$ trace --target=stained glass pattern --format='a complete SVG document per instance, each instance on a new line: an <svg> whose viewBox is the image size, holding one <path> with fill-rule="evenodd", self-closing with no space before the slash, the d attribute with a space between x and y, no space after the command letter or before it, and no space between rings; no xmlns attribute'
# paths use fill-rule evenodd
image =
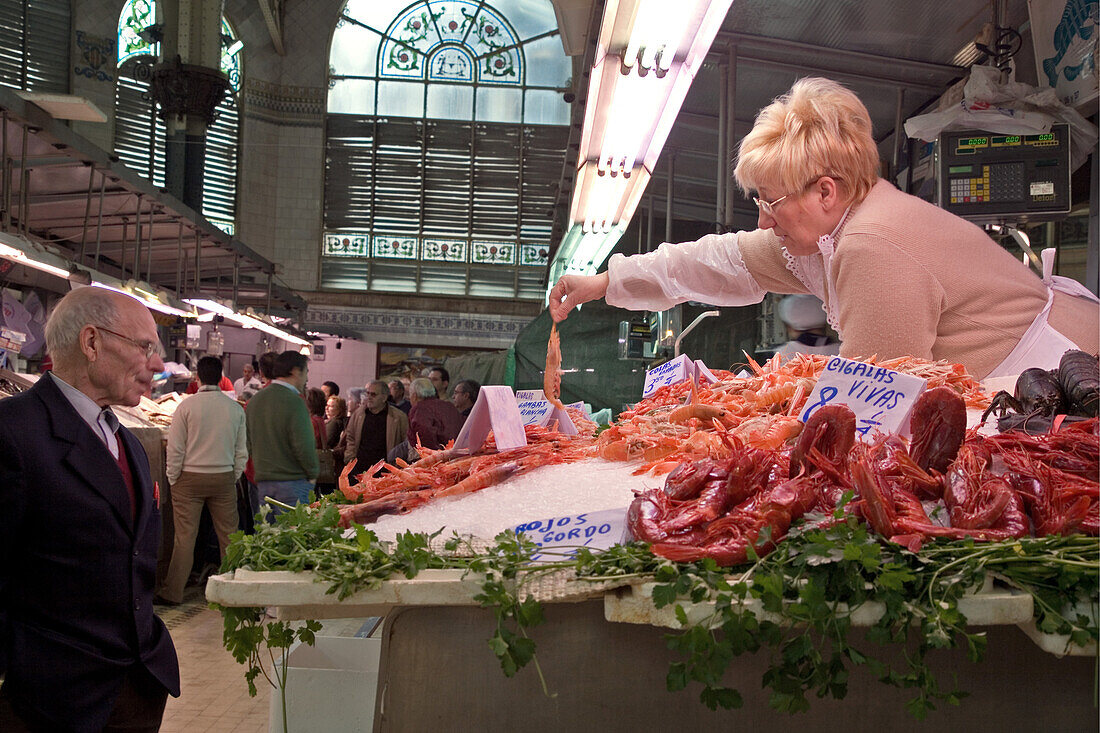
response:
<svg viewBox="0 0 1100 733"><path fill-rule="evenodd" d="M221 62L221 71L228 76L233 91L239 91L241 79L240 52L243 46L238 40L231 27L223 17L221 27L223 46Z"/></svg>
<svg viewBox="0 0 1100 733"><path fill-rule="evenodd" d="M417 259L417 238L395 236L375 235L373 239L371 253L372 257L390 259Z"/></svg>
<svg viewBox="0 0 1100 733"><path fill-rule="evenodd" d="M140 35L142 31L156 24L156 0L128 0L121 11L118 27L118 66L122 66L123 62L129 58L142 55L160 56L160 43L150 43ZM239 91L241 80L240 51L242 46L232 28L223 17L221 22L222 52L220 68L229 78L233 91Z"/></svg>
<svg viewBox="0 0 1100 733"><path fill-rule="evenodd" d="M151 0L128 0L121 13L118 28L118 63L120 67L125 60L134 56L149 54L155 56L159 55L159 43L151 44L139 35L146 28L156 23L155 3Z"/></svg>
<svg viewBox="0 0 1100 733"><path fill-rule="evenodd" d="M479 264L515 264L516 252L516 244L508 242L482 242L473 242L472 253L472 262Z"/></svg>
<svg viewBox="0 0 1100 733"><path fill-rule="evenodd" d="M467 243L463 241L452 240L425 239L424 243L422 259L435 261L466 262Z"/></svg>
<svg viewBox="0 0 1100 733"><path fill-rule="evenodd" d="M380 77L435 81L474 82L493 84L518 85L522 83L523 61L518 47L519 39L502 15L489 5L471 0L429 0L409 6L385 30L385 39L380 49L378 66Z"/></svg>
<svg viewBox="0 0 1100 733"><path fill-rule="evenodd" d="M523 266L547 266L549 262L549 249L546 245L530 244L520 244L520 259L519 264Z"/></svg>
<svg viewBox="0 0 1100 733"><path fill-rule="evenodd" d="M348 257L366 257L368 253L368 246L370 238L368 234L343 234L325 233L324 238L324 245L323 254L327 256Z"/></svg>

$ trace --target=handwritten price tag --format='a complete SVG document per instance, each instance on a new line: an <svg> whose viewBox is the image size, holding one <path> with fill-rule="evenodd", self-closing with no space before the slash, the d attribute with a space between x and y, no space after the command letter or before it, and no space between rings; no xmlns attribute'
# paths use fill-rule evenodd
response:
<svg viewBox="0 0 1100 733"><path fill-rule="evenodd" d="M558 432L567 435L575 435L577 431L567 412L555 406L543 399L530 399L532 400L519 401L517 405L523 425L540 425L546 427L550 427L552 423L556 423Z"/></svg>
<svg viewBox="0 0 1100 733"><path fill-rule="evenodd" d="M681 382L692 377L694 365L691 359L686 355L681 355L675 359L655 367L647 372L642 395L643 399L648 397L661 387Z"/></svg>
<svg viewBox="0 0 1100 733"><path fill-rule="evenodd" d="M515 390L516 401L521 402L532 400L545 400L545 396L543 390L539 389L533 389L529 390Z"/></svg>
<svg viewBox="0 0 1100 733"><path fill-rule="evenodd" d="M908 417L916 399L926 386L926 380L881 367L833 356L828 362L806 404L799 418L804 422L820 407L830 404L843 404L852 409L856 417L857 433L865 440L871 440L875 433L900 433L908 428Z"/></svg>
<svg viewBox="0 0 1100 733"><path fill-rule="evenodd" d="M606 549L621 541L625 531L626 507L585 513L573 516L555 517L524 522L511 528L518 534L523 533L530 540L547 549L562 546L563 554L574 555L579 545L591 549ZM561 559L561 555L556 553L551 555L536 554L534 560L545 562Z"/></svg>

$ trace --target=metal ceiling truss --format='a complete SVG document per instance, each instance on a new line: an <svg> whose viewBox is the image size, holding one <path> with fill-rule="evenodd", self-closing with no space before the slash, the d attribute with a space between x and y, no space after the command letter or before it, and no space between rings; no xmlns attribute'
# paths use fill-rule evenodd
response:
<svg viewBox="0 0 1100 733"><path fill-rule="evenodd" d="M123 280L145 281L180 297L231 297L241 307L251 306L268 312L287 313L303 311L306 302L287 288L274 283L275 265L118 161L117 157L96 147L11 90L0 88L0 158L4 162L0 181L0 228L46 246L75 266L94 270Z"/></svg>

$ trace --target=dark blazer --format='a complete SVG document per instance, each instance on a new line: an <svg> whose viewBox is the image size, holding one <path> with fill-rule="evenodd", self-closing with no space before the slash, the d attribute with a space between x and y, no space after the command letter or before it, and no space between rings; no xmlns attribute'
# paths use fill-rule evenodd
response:
<svg viewBox="0 0 1100 733"><path fill-rule="evenodd" d="M133 434L121 426L117 433L129 456L138 512L134 520L121 472L109 450L81 418L51 378L44 376L26 393L0 400L0 673L6 673L5 690L17 712L37 730L94 731L102 729L126 674L137 663L174 696L180 694L177 655L165 625L153 613L152 602L161 521L146 454Z"/></svg>

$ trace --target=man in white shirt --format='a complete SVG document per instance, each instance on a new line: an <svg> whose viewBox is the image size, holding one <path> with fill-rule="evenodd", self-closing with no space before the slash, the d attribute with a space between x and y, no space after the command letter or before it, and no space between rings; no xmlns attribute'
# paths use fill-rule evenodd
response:
<svg viewBox="0 0 1100 733"><path fill-rule="evenodd" d="M812 294L794 294L785 296L780 302L778 308L778 315L786 327L789 341L775 349L786 360L798 353L832 355L839 355L840 345L829 336L826 329L827 319L822 301Z"/></svg>
<svg viewBox="0 0 1100 733"><path fill-rule="evenodd" d="M257 391L263 386L259 376L255 373L255 369L252 363L246 363L242 369L242 377L238 379L233 383L233 387L236 398L240 401L246 401Z"/></svg>
<svg viewBox="0 0 1100 733"><path fill-rule="evenodd" d="M199 360L197 371L201 385L198 392L182 401L174 414L167 441L166 472L170 483L175 534L172 556L163 587L154 601L168 605L178 605L182 600L184 588L193 563L194 545L203 506L208 506L218 539L221 555L225 554L229 535L237 530L238 516L235 485L248 459L244 409L219 389L218 384L222 376L222 363L217 357L205 356Z"/></svg>

